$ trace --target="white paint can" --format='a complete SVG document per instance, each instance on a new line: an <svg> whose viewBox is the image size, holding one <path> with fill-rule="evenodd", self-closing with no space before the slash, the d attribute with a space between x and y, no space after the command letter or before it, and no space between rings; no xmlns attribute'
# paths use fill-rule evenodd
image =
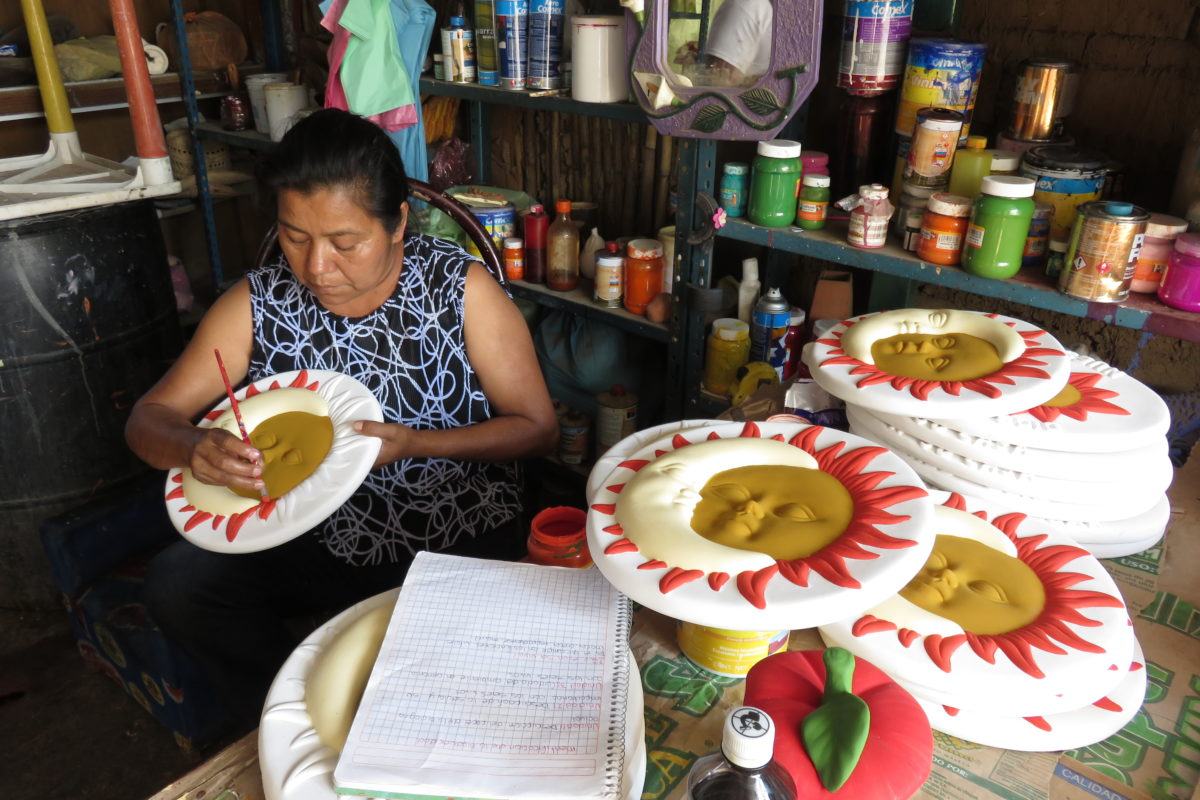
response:
<svg viewBox="0 0 1200 800"><path fill-rule="evenodd" d="M628 99L628 62L625 46L624 16L584 15L572 17L572 97L579 101L601 103L622 102Z"/></svg>
<svg viewBox="0 0 1200 800"><path fill-rule="evenodd" d="M268 134L270 130L265 101L264 89L266 85L273 83L287 82L287 74L279 72L270 72L247 76L244 81L251 105L253 118L256 131L263 134Z"/></svg>
<svg viewBox="0 0 1200 800"><path fill-rule="evenodd" d="M264 86L264 93L271 141L279 142L300 117L300 113L309 105L307 87L299 84L287 83L274 83Z"/></svg>

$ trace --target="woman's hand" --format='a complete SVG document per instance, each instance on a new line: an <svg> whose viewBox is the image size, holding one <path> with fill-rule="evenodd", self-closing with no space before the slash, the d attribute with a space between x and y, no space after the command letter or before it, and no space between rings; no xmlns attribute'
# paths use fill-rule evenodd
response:
<svg viewBox="0 0 1200 800"><path fill-rule="evenodd" d="M261 479L262 469L262 453L227 431L217 428L201 430L192 449L188 464L194 476L203 483L259 492L265 485Z"/></svg>
<svg viewBox="0 0 1200 800"><path fill-rule="evenodd" d="M376 468L415 455L413 446L416 433L412 428L398 423L384 423L367 420L363 420L354 423L354 430L360 434L367 436L372 436L382 440L382 446L373 468Z"/></svg>

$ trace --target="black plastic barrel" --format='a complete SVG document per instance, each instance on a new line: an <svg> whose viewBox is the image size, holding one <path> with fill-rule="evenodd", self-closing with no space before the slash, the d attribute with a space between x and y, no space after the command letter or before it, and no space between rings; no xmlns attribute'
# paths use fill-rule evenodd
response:
<svg viewBox="0 0 1200 800"><path fill-rule="evenodd" d="M181 348L181 338L163 239L152 204L147 201L0 222L0 608L47 607L57 601L38 531L40 521L118 487L147 469L124 444L123 429L134 401L158 379Z"/></svg>

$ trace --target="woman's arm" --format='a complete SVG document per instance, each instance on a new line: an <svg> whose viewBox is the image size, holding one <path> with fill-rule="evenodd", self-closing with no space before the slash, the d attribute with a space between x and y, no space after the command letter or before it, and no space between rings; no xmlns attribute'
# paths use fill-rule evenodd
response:
<svg viewBox="0 0 1200 800"><path fill-rule="evenodd" d="M403 425L363 421L356 425L360 432L385 440L376 466L411 457L438 457L462 460L504 461L546 454L553 451L558 441L557 419L539 366L528 329L518 309L482 265L471 264L465 282L465 337L468 357L495 415L485 422L464 427L433 431L415 430Z"/></svg>
<svg viewBox="0 0 1200 800"><path fill-rule="evenodd" d="M259 452L227 432L215 429L202 430L191 424L194 418L225 394L213 351L219 349L233 385L239 383L247 374L252 342L251 304L248 283L242 280L222 295L204 317L196 333L183 352L167 372L134 406L125 430L126 440L135 454L155 468L164 469L187 465L202 482L258 490L260 483Z"/></svg>

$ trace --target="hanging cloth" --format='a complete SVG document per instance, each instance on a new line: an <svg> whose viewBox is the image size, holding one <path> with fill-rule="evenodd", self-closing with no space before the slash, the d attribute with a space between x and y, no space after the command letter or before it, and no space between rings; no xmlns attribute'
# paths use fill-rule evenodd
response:
<svg viewBox="0 0 1200 800"><path fill-rule="evenodd" d="M322 20L322 26L332 33L333 39L328 51L329 71L325 96L325 107L351 110L341 79L340 70L347 47L351 39L350 31L338 24L348 0L332 0ZM416 124L418 117L415 103L366 117L386 131L391 132Z"/></svg>

